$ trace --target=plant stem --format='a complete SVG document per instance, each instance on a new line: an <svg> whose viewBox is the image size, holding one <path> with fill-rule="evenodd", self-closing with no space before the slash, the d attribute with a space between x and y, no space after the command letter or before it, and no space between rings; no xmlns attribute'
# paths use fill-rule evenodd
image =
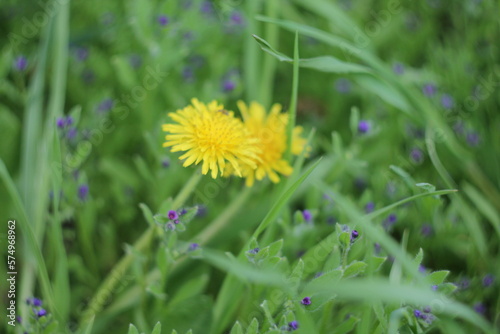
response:
<svg viewBox="0 0 500 334"><path fill-rule="evenodd" d="M122 277L127 271L133 262L134 258L134 253L141 253L150 245L158 228L157 226L150 226L136 242L133 246L133 248L136 252L130 252L123 256L121 260L115 266L96 292L85 311L83 311L80 321L80 328L85 327L88 322L92 320L97 313L101 311L103 306L114 292L116 286L120 281ZM201 179L202 175L198 170L192 176L174 200L172 206L174 210L180 207L194 190Z"/></svg>

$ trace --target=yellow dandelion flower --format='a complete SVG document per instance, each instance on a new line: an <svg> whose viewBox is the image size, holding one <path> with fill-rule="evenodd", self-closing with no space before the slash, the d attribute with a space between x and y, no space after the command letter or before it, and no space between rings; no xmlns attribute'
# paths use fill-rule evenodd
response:
<svg viewBox="0 0 500 334"><path fill-rule="evenodd" d="M206 105L193 98L191 105L167 115L178 124L164 124L162 128L167 132L166 141L162 146L171 148L172 152L182 151L186 153L178 158L184 161L183 166L185 167L202 162L202 173L206 175L210 169L212 178L216 178L220 172L222 176L227 166L231 166L235 174L241 176L241 166L243 165L247 168L257 168L255 163L258 159L258 148L255 144L256 140L249 133L240 120L234 117L233 112L226 111L223 106L214 101Z"/></svg>
<svg viewBox="0 0 500 334"><path fill-rule="evenodd" d="M253 137L258 139L259 152L257 155L258 159L255 162L256 167L248 165L242 165L242 171L243 177L246 177L246 186L252 186L255 180L261 180L267 176L273 183L278 183L280 179L279 174L289 176L293 170L289 163L283 157L286 150L286 131L288 119L288 114L281 113L281 107L278 103L272 106L268 115L263 106L253 101L248 107L243 101L238 101L238 107L242 114L245 126ZM305 141L300 136L301 128L298 127L294 129L294 136L292 146L292 152L297 155L302 151Z"/></svg>

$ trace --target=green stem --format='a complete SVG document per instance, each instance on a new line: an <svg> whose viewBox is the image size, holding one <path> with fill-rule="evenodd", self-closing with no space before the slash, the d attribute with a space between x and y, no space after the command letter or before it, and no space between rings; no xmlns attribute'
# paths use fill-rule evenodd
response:
<svg viewBox="0 0 500 334"><path fill-rule="evenodd" d="M293 130L295 126L296 112L297 101L298 93L299 71L299 61L298 38L298 33L296 32L295 36L294 51L293 70L292 91L289 110L288 112L289 116L287 127L287 148L285 154L285 159L291 162L292 154L292 148Z"/></svg>
<svg viewBox="0 0 500 334"><path fill-rule="evenodd" d="M136 242L133 246L133 248L136 252L132 253L128 253L124 256L122 258L103 282L89 304L87 308L82 314L80 321L80 328L83 328L89 321L93 320L94 316L102 310L103 305L114 292L116 286L120 281L123 275L126 273L133 262L135 253L142 253L151 243L155 235L155 231L159 228L156 226L150 226ZM194 190L201 179L202 175L198 170L192 176L174 200L172 205L172 209L176 209L180 207Z"/></svg>
<svg viewBox="0 0 500 334"><path fill-rule="evenodd" d="M277 63L277 59L275 57L265 56L262 61L261 83L259 95L261 101L266 108L270 108L273 90L274 77ZM277 45L279 40L279 26L272 24L267 24L265 30L265 39L272 45ZM278 15L278 0L267 0L265 3L267 17L276 18Z"/></svg>

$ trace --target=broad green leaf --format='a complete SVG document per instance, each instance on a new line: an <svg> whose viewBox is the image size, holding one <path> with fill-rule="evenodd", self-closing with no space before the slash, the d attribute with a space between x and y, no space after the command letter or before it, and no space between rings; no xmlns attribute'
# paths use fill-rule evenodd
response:
<svg viewBox="0 0 500 334"><path fill-rule="evenodd" d="M433 185L428 183L417 183L416 186L423 189L428 192L434 192L436 189L437 188Z"/></svg>
<svg viewBox="0 0 500 334"><path fill-rule="evenodd" d="M279 240L274 242L269 245L269 256L279 256L279 254L282 248L283 244L283 239L281 239Z"/></svg>
<svg viewBox="0 0 500 334"><path fill-rule="evenodd" d="M255 318L253 318L250 324L247 329L245 334L258 334L259 324L258 320Z"/></svg>
<svg viewBox="0 0 500 334"><path fill-rule="evenodd" d="M342 232L339 236L339 242L341 246L345 249L346 249L350 247L351 236L349 232Z"/></svg>
<svg viewBox="0 0 500 334"><path fill-rule="evenodd" d="M345 269L343 275L344 278L354 277L362 273L363 273L367 266L366 262L356 261L352 263L346 268Z"/></svg>
<svg viewBox="0 0 500 334"><path fill-rule="evenodd" d="M153 329L153 330L151 334L161 334L161 323L158 321Z"/></svg>
<svg viewBox="0 0 500 334"><path fill-rule="evenodd" d="M419 248L419 251L415 257L413 261L413 262L418 268L421 265L423 258L424 255L423 250L422 248Z"/></svg>
<svg viewBox="0 0 500 334"><path fill-rule="evenodd" d="M302 277L304 270L304 262L300 258L298 262L292 271L288 279L289 285L289 286L292 291L297 289L302 279Z"/></svg>
<svg viewBox="0 0 500 334"><path fill-rule="evenodd" d="M139 332L137 328L132 324L129 324L128 334L139 334Z"/></svg>
<svg viewBox="0 0 500 334"><path fill-rule="evenodd" d="M443 271L437 271L433 272L427 276L426 277L427 281L428 280L431 285L437 285L442 284L449 273L449 271L445 270L441 270Z"/></svg>

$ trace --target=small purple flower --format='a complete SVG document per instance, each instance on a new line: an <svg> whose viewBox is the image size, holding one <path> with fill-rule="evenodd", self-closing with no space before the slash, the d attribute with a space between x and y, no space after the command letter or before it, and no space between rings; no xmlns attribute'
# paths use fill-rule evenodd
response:
<svg viewBox="0 0 500 334"><path fill-rule="evenodd" d="M309 210L305 209L307 210L303 210L302 213L303 219L307 222L311 222L312 218L312 214Z"/></svg>
<svg viewBox="0 0 500 334"><path fill-rule="evenodd" d="M191 243L189 246L188 250L190 251L194 251L198 249L199 248L199 244L197 243Z"/></svg>
<svg viewBox="0 0 500 334"><path fill-rule="evenodd" d="M294 321L289 322L288 325L289 331L293 331L298 329L299 328L299 324L298 322L294 320Z"/></svg>
<svg viewBox="0 0 500 334"><path fill-rule="evenodd" d="M18 71L24 71L27 67L28 63L26 58L23 56L19 56L15 59L14 64L14 68Z"/></svg>
<svg viewBox="0 0 500 334"><path fill-rule="evenodd" d="M39 318L41 317L46 316L47 312L46 310L42 308L43 309L41 309L37 311L36 310L36 314Z"/></svg>
<svg viewBox="0 0 500 334"><path fill-rule="evenodd" d="M328 216L326 219L326 224L330 225L334 225L336 223L337 219L336 217L332 216Z"/></svg>
<svg viewBox="0 0 500 334"><path fill-rule="evenodd" d="M438 289L438 285L432 285L431 288L433 291L437 291Z"/></svg>
<svg viewBox="0 0 500 334"><path fill-rule="evenodd" d="M68 140L72 140L75 139L78 133L78 130L75 128L71 128L67 131L66 136L66 137Z"/></svg>
<svg viewBox="0 0 500 334"><path fill-rule="evenodd" d="M417 318L421 318L422 314L422 312L420 310L416 309L415 308L414 312L413 312L415 317Z"/></svg>
<svg viewBox="0 0 500 334"><path fill-rule="evenodd" d="M175 230L175 225L171 223L167 223L165 226L166 231L167 230L171 230L169 231Z"/></svg>
<svg viewBox="0 0 500 334"><path fill-rule="evenodd" d="M418 271L423 274L427 274L426 273L427 270L425 266L421 265L419 265Z"/></svg>
<svg viewBox="0 0 500 334"><path fill-rule="evenodd" d="M20 324L22 324L22 320L21 316L16 316L16 321Z"/></svg>
<svg viewBox="0 0 500 334"><path fill-rule="evenodd" d="M197 210L196 217L200 217L200 218L205 216L206 215L208 210L206 206L202 204L201 204L197 206Z"/></svg>
<svg viewBox="0 0 500 334"><path fill-rule="evenodd" d="M489 274L485 275L482 281L482 283L484 287L488 287L492 285L494 282L495 278L492 274Z"/></svg>
<svg viewBox="0 0 500 334"><path fill-rule="evenodd" d="M470 285L470 281L469 279L464 277L459 281L457 285L460 290L464 290L468 289Z"/></svg>
<svg viewBox="0 0 500 334"><path fill-rule="evenodd" d="M395 74L402 75L404 72L404 65L401 63L398 62L393 65L393 70Z"/></svg>
<svg viewBox="0 0 500 334"><path fill-rule="evenodd" d="M74 120L72 116L67 116L65 120L65 126L67 127L71 126L74 122Z"/></svg>
<svg viewBox="0 0 500 334"><path fill-rule="evenodd" d="M353 230L351 233L351 242L352 242L358 238L359 234L360 233L356 230Z"/></svg>
<svg viewBox="0 0 500 334"><path fill-rule="evenodd" d="M381 250L381 245L379 243L375 243L374 246L374 251L376 255L380 254Z"/></svg>
<svg viewBox="0 0 500 334"><path fill-rule="evenodd" d="M235 11L231 13L230 18L230 22L235 25L241 25L244 23L242 14L240 12L236 11Z"/></svg>
<svg viewBox="0 0 500 334"><path fill-rule="evenodd" d="M423 311L426 313L430 313L431 311L431 310L430 306L425 306L427 307L424 307Z"/></svg>
<svg viewBox="0 0 500 334"><path fill-rule="evenodd" d="M366 189L367 187L367 183L365 179L358 177L354 180L354 185L358 190L362 191Z"/></svg>
<svg viewBox="0 0 500 334"><path fill-rule="evenodd" d="M38 307L42 305L42 301L39 299L35 297L31 297L27 299L26 302L27 305L31 305L35 307Z"/></svg>
<svg viewBox="0 0 500 334"><path fill-rule="evenodd" d="M338 92L342 94L346 94L350 92L351 91L351 87L352 85L350 80L346 78L340 78L335 81L335 88Z"/></svg>
<svg viewBox="0 0 500 334"><path fill-rule="evenodd" d="M365 120L360 120L358 124L358 132L364 134L365 134L369 132L371 128L371 124L369 121Z"/></svg>
<svg viewBox="0 0 500 334"><path fill-rule="evenodd" d="M233 80L227 79L225 80L224 80L222 84L222 88L223 92L227 93L233 91L235 89L236 85Z"/></svg>
<svg viewBox="0 0 500 334"><path fill-rule="evenodd" d="M424 156L423 151L416 147L412 149L410 153L410 157L413 162L417 164L421 164L422 163L424 159Z"/></svg>
<svg viewBox="0 0 500 334"><path fill-rule="evenodd" d="M161 163L163 168L168 168L170 165L170 160L167 156L167 158L165 158L161 161L163 162Z"/></svg>
<svg viewBox="0 0 500 334"><path fill-rule="evenodd" d="M178 213L174 210L169 210L168 213L168 217L170 220L174 220L178 219Z"/></svg>
<svg viewBox="0 0 500 334"><path fill-rule="evenodd" d="M397 216L394 214L390 214L387 219L389 223L393 224L394 223L397 221Z"/></svg>
<svg viewBox="0 0 500 334"><path fill-rule="evenodd" d="M464 133L464 122L460 120L459 120L454 123L453 128L454 132L458 135L463 135Z"/></svg>
<svg viewBox="0 0 500 334"><path fill-rule="evenodd" d="M437 91L437 90L436 86L432 83L428 83L423 86L422 90L425 96L430 97L434 96Z"/></svg>
<svg viewBox="0 0 500 334"><path fill-rule="evenodd" d="M478 314L484 315L486 312L486 307L483 303L479 302L473 306L473 308Z"/></svg>
<svg viewBox="0 0 500 334"><path fill-rule="evenodd" d="M56 121L56 123L57 127L61 129L64 128L65 124L65 119L63 118L58 118Z"/></svg>
<svg viewBox="0 0 500 334"><path fill-rule="evenodd" d="M425 237L430 237L433 233L433 228L431 224L423 224L421 228L421 234Z"/></svg>
<svg viewBox="0 0 500 334"><path fill-rule="evenodd" d="M190 83L194 82L194 72L192 68L188 66L186 67L184 67L182 71L182 76L185 81Z"/></svg>
<svg viewBox="0 0 500 334"><path fill-rule="evenodd" d="M449 109L453 108L454 104L454 99L448 94L443 94L441 97L441 104L445 109Z"/></svg>
<svg viewBox="0 0 500 334"><path fill-rule="evenodd" d="M85 61L88 57L89 53L88 49L84 47L77 47L75 51L75 56L77 60L81 62Z"/></svg>
<svg viewBox="0 0 500 334"><path fill-rule="evenodd" d="M162 26L166 26L169 22L169 18L165 15L162 15L158 16L158 23Z"/></svg>
<svg viewBox="0 0 500 334"><path fill-rule="evenodd" d="M87 199L89 191L89 186L85 184L81 185L80 185L78 189L78 196L81 201L85 201Z"/></svg>
<svg viewBox="0 0 500 334"><path fill-rule="evenodd" d="M466 136L466 140L469 146L473 147L477 147L479 145L480 141L480 135L475 132L468 132Z"/></svg>
<svg viewBox="0 0 500 334"><path fill-rule="evenodd" d="M211 1L203 1L200 9L202 13L210 15L213 14L214 9Z"/></svg>
<svg viewBox="0 0 500 334"><path fill-rule="evenodd" d="M114 104L113 99L109 98L107 98L100 102L97 108L97 111L100 112L105 112L110 111L113 107Z"/></svg>
<svg viewBox="0 0 500 334"><path fill-rule="evenodd" d="M132 54L134 55L130 55L129 60L130 66L135 69L139 68L142 64L142 60L141 56L137 54Z"/></svg>
<svg viewBox="0 0 500 334"><path fill-rule="evenodd" d="M180 210L179 215L180 216L181 216L187 213L187 210L183 208L183 209Z"/></svg>
<svg viewBox="0 0 500 334"><path fill-rule="evenodd" d="M307 306L311 304L311 298L309 297L305 297L301 300L301 304Z"/></svg>
<svg viewBox="0 0 500 334"><path fill-rule="evenodd" d="M257 254L260 250L260 248L256 247L256 248L249 250L248 253L253 254Z"/></svg>
<svg viewBox="0 0 500 334"><path fill-rule="evenodd" d="M370 213L373 212L374 208L375 208L375 204L372 202L368 202L365 206L365 211L366 213Z"/></svg>

